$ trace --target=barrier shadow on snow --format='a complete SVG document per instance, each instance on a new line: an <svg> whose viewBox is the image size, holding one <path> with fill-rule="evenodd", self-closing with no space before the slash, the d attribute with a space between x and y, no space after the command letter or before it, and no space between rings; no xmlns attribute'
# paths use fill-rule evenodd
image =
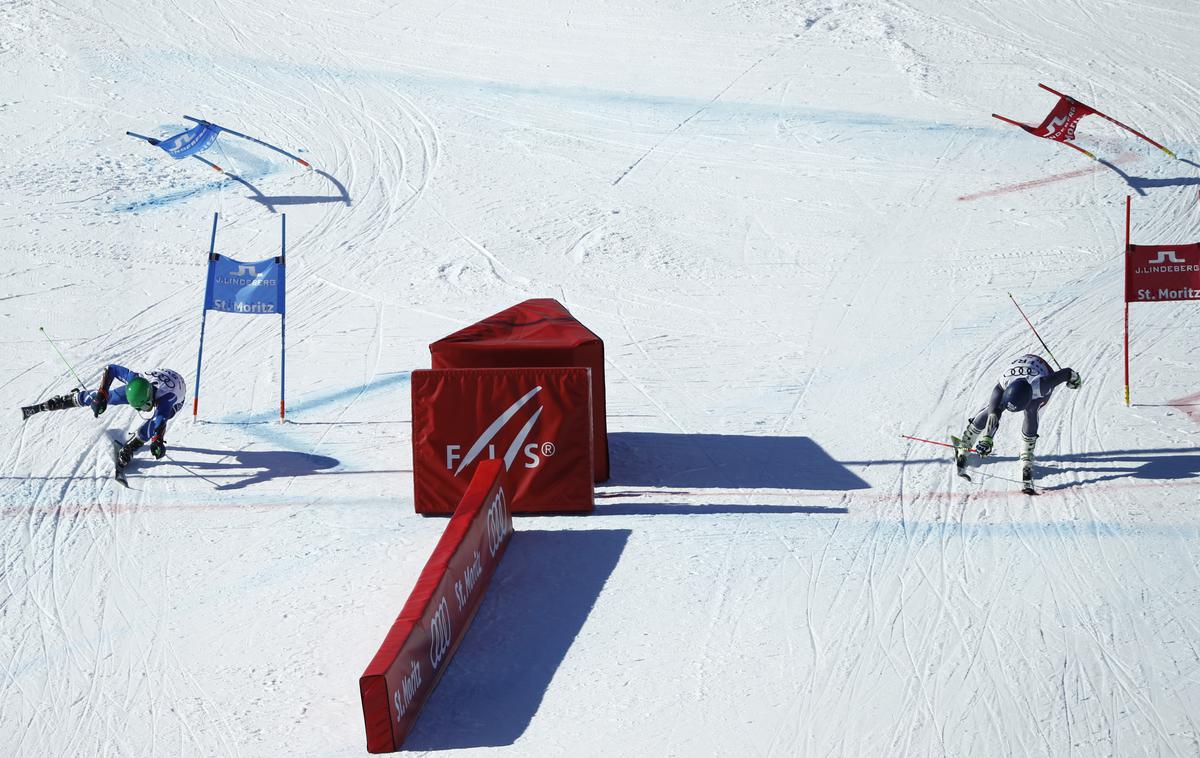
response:
<svg viewBox="0 0 1200 758"><path fill-rule="evenodd" d="M471 626L404 745L406 751L428 751L513 745L529 726L557 672L617 564L629 540L631 530L586 530L540 531L516 531Z"/></svg>
<svg viewBox="0 0 1200 758"><path fill-rule="evenodd" d="M800 436L769 436L626 432L608 436L612 463L612 476L607 484L611 487L630 486L691 488L841 490L869 489L870 485L832 457L811 438Z"/></svg>
<svg viewBox="0 0 1200 758"><path fill-rule="evenodd" d="M220 490L239 489L278 478L287 478L311 475L339 466L340 461L332 457L310 454L294 451L268 450L257 451L253 450L223 451L177 446L168 449L168 455L187 453L206 457L197 459L167 458L168 462L178 465L202 478L205 473L222 474L224 478L245 471L246 476L227 483L212 483Z"/></svg>

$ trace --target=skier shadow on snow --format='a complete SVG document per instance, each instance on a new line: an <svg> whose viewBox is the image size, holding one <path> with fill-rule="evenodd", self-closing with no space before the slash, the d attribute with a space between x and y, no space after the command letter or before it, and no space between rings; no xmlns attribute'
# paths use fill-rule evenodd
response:
<svg viewBox="0 0 1200 758"><path fill-rule="evenodd" d="M740 494L714 491L777 489L846 491L871 488L869 484L832 457L811 438L800 436L766 436L629 432L608 435L613 465L612 475L605 490L597 493L600 499L647 496ZM599 506L596 514L773 513L847 513L845 508L810 506L656 504L639 505ZM620 487L652 487L654 491L621 491Z"/></svg>
<svg viewBox="0 0 1200 758"><path fill-rule="evenodd" d="M331 203L341 202L348 208L351 204L350 197L344 185L332 175L319 169L313 168L312 172L320 175L332 183L338 191L337 195L331 196L309 195L287 195L269 196L264 194L249 181L235 174L225 171L224 175L249 189L253 194L249 199L259 203L273 213L277 212L276 206L286 206Z"/></svg>
<svg viewBox="0 0 1200 758"><path fill-rule="evenodd" d="M218 483L216 489L221 490L239 489L281 477L293 477L311 475L336 467L341 463L335 458L292 451L269 450L265 451L242 450L234 452L175 446L168 450L169 454L188 453L205 457L197 460L171 459L167 460L194 471L199 475L218 473L236 480L226 483ZM240 478L234 478L248 470L253 472Z"/></svg>
<svg viewBox="0 0 1200 758"><path fill-rule="evenodd" d="M405 743L405 751L427 751L513 745L528 728L558 670L582 628L629 541L631 530L572 530L544 531L523 529L515 532L472 624ZM629 673L611 658L591 661L600 670L584 671L585 677L597 687L618 688ZM643 632L634 629L628 633L632 639L640 639ZM587 659L576 664L587 669Z"/></svg>
<svg viewBox="0 0 1200 758"><path fill-rule="evenodd" d="M1180 177L1160 179L1132 176L1121 169L1114 164L1103 159L1096 160L1118 174L1132 190L1142 196L1146 195L1145 189L1179 186L1200 185L1200 177ZM1182 161L1194 166L1198 165L1190 161L1183 160Z"/></svg>

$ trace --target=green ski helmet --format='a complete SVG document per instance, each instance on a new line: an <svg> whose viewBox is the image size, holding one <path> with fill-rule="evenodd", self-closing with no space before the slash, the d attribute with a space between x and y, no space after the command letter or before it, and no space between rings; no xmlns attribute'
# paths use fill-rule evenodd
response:
<svg viewBox="0 0 1200 758"><path fill-rule="evenodd" d="M154 391L153 385L142 376L136 376L126 386L126 398L131 406L141 411L148 411L153 407Z"/></svg>

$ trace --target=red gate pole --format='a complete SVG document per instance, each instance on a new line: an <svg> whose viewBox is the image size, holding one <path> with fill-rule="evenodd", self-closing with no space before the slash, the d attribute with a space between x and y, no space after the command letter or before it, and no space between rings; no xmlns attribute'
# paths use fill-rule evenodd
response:
<svg viewBox="0 0 1200 758"><path fill-rule="evenodd" d="M1128 408L1130 404L1129 352L1129 308L1130 260L1129 256L1130 248L1130 231L1131 197L1127 195L1126 210L1126 226L1124 262L1125 266L1124 325L1124 343L1125 403Z"/></svg>

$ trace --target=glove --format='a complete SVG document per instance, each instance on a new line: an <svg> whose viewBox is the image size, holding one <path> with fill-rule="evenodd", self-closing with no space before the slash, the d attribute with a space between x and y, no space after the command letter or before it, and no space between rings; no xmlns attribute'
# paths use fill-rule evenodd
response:
<svg viewBox="0 0 1200 758"><path fill-rule="evenodd" d="M985 435L978 440L975 446L976 452L980 455L985 457L991 454L993 447L993 437Z"/></svg>
<svg viewBox="0 0 1200 758"><path fill-rule="evenodd" d="M155 459L160 459L165 455L166 451L165 440L155 437L151 443L150 450Z"/></svg>
<svg viewBox="0 0 1200 758"><path fill-rule="evenodd" d="M103 389L98 389L92 400L91 405L94 415L94 417L98 417L106 411L108 403L108 392Z"/></svg>
<svg viewBox="0 0 1200 758"><path fill-rule="evenodd" d="M1076 390L1080 388L1082 383L1082 379L1078 372L1072 369L1070 377L1065 384L1071 389Z"/></svg>

